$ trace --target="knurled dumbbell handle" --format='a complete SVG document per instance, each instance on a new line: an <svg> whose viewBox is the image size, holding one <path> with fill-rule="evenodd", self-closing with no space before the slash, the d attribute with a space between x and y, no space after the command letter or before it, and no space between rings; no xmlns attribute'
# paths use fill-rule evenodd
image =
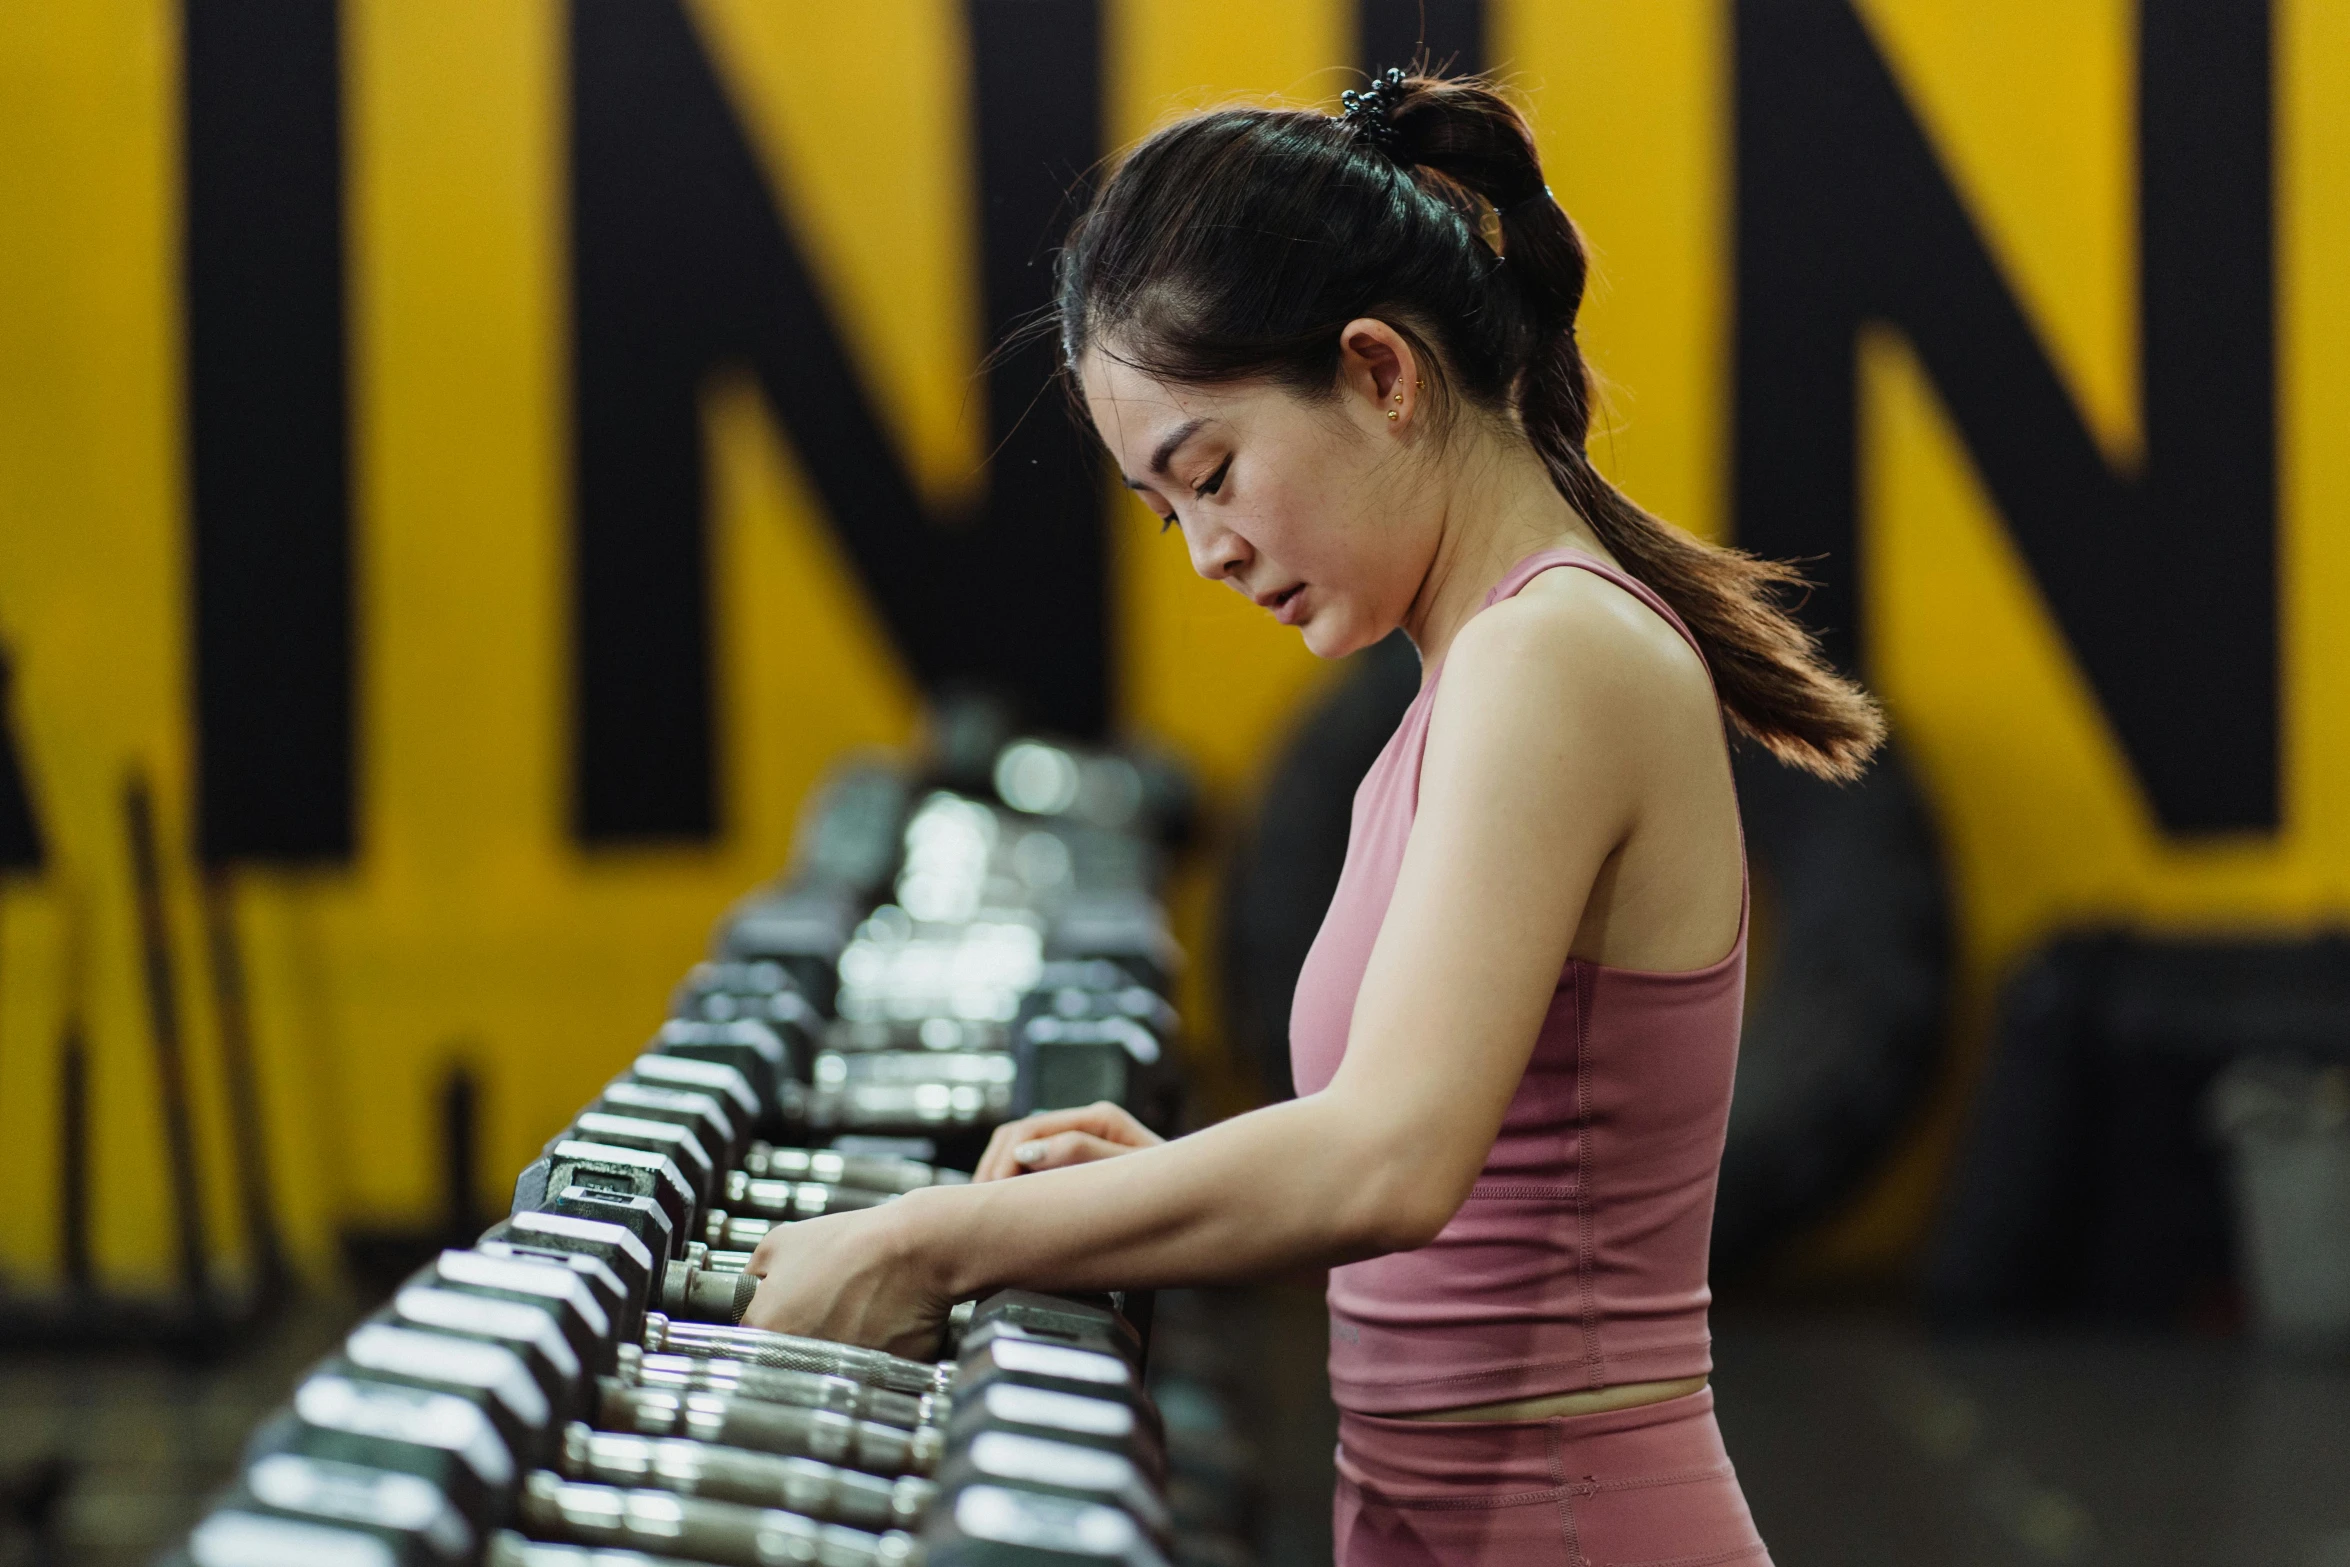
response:
<svg viewBox="0 0 2350 1567"><path fill-rule="evenodd" d="M728 1175L724 1184L724 1202L729 1211L776 1219L801 1219L870 1208L892 1200L899 1194L817 1182L759 1178L737 1169Z"/></svg>
<svg viewBox="0 0 2350 1567"><path fill-rule="evenodd" d="M618 1352L618 1378L627 1385L720 1393L798 1407L830 1409L853 1418L867 1419L909 1430L922 1425L944 1425L951 1406L944 1394L912 1395L867 1385L842 1376L753 1364L739 1360L647 1354L636 1345L622 1345Z"/></svg>
<svg viewBox="0 0 2350 1567"><path fill-rule="evenodd" d="M768 1453L808 1458L888 1477L930 1474L937 1465L944 1437L937 1428L925 1426L910 1431L825 1410L783 1405L715 1393L635 1388L608 1377L600 1382L596 1423L604 1429L649 1436L680 1436Z"/></svg>
<svg viewBox="0 0 2350 1567"><path fill-rule="evenodd" d="M779 1508L815 1519L878 1531L918 1526L938 1487L931 1481L911 1475L890 1479L806 1458L770 1454L688 1440L594 1431L578 1422L566 1429L560 1469L569 1478L623 1487L651 1487L738 1504Z"/></svg>
<svg viewBox="0 0 2350 1567"><path fill-rule="evenodd" d="M880 1351L752 1328L675 1321L660 1312L647 1312L643 1337L644 1348L650 1352L734 1359L760 1365L846 1377L869 1385L915 1395L948 1391L953 1378L954 1366L910 1360Z"/></svg>
<svg viewBox="0 0 2350 1567"><path fill-rule="evenodd" d="M932 1185L961 1183L969 1179L961 1172L933 1167L916 1161L843 1154L832 1151L774 1147L764 1142L754 1142L744 1156L740 1167L751 1176L791 1181L814 1181L877 1192L900 1193Z"/></svg>
<svg viewBox="0 0 2350 1567"><path fill-rule="evenodd" d="M791 1222L755 1216L732 1216L723 1209L712 1209L704 1220L704 1241L707 1249L746 1252L756 1248L769 1232L780 1224Z"/></svg>
<svg viewBox="0 0 2350 1567"><path fill-rule="evenodd" d="M586 1544L612 1546L741 1567L765 1567L776 1562L815 1561L827 1567L909 1567L921 1559L918 1544L902 1534L877 1535L779 1510L680 1496L662 1490L628 1489L570 1481L542 1470L526 1480L518 1513L526 1529Z"/></svg>

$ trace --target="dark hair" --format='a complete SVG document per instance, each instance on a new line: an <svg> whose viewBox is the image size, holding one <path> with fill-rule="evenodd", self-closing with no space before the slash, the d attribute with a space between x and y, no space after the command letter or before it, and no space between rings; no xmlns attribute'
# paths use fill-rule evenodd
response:
<svg viewBox="0 0 2350 1567"><path fill-rule="evenodd" d="M1057 312L1065 371L1097 347L1159 379L1199 385L1265 378L1313 398L1335 395L1343 324L1360 316L1385 320L1422 350L1434 391L1488 412L1513 412L1561 491L1608 549L1686 621L1708 662L1730 722L1784 761L1833 778L1855 777L1883 738L1883 716L1868 693L1829 666L1784 604L1804 583L1792 566L1707 543L1648 514L1598 473L1585 453L1593 391L1574 331L1588 266L1577 229L1547 192L1528 122L1481 81L1413 76L1393 95L1384 126L1299 110L1240 108L1199 113L1157 131L1128 154L1072 229L1058 263Z"/></svg>

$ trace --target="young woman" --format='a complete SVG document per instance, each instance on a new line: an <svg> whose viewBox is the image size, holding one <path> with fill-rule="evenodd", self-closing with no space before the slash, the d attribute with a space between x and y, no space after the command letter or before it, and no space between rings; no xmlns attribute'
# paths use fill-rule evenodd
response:
<svg viewBox="0 0 2350 1567"><path fill-rule="evenodd" d="M1011 1284L1070 1290L1228 1282L1303 1264L1331 1263L1331 1381L1341 1412L1336 1550L1348 1567L1387 1562L1749 1563L1767 1559L1720 1443L1708 1388L1707 1247L1742 1007L1747 884L1723 720L1785 761L1840 779L1858 771L1881 738L1879 713L1777 605L1791 572L1668 528L1607 484L1585 456L1592 392L1574 335L1586 264L1576 230L1548 193L1524 119L1483 85L1387 73L1337 117L1271 108L1216 111L1170 125L1134 150L1074 229L1060 263L1058 313L1067 367L1127 484L1182 537L1197 573L1243 593L1332 659L1404 629L1422 654L1424 688L1357 794L1346 871L1296 992L1291 1039L1300 1096L1164 1144L1111 1106L1037 1116L999 1131L971 1186L917 1192L883 1208L778 1228L759 1248L750 1324L920 1352L952 1302Z"/></svg>

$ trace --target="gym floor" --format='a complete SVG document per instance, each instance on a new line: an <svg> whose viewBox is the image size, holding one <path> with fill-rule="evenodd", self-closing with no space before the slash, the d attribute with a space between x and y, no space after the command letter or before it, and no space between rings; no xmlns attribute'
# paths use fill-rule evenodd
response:
<svg viewBox="0 0 2350 1567"><path fill-rule="evenodd" d="M2237 1340L2046 1333L1941 1340L1892 1310L1732 1302L1717 1311L1717 1384L1727 1441L1779 1567L2039 1567L2043 1564L2162 1564L2166 1567L2350 1567L2350 1368L2281 1361ZM129 1356L0 1356L0 1567L138 1567L185 1526L258 1420L358 1312L353 1302L325 1300L296 1307L234 1359L200 1368ZM1317 1287L1301 1282L1171 1301L1169 1345L1191 1343L1191 1370L1230 1385L1261 1491L1253 1509L1263 1567L1328 1561L1328 1460L1336 1425L1321 1377L1323 1316Z"/></svg>

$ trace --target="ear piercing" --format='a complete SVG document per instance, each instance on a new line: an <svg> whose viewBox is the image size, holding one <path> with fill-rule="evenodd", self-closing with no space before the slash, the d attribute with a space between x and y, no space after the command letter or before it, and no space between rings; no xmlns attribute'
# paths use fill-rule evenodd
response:
<svg viewBox="0 0 2350 1567"><path fill-rule="evenodd" d="M1393 401L1400 405L1404 400L1404 393L1399 385L1393 395ZM1389 409L1386 413L1386 418L1391 422L1399 419L1400 415L1398 409ZM1424 384L1421 380L1415 378L1414 385L1415 390L1422 388Z"/></svg>

